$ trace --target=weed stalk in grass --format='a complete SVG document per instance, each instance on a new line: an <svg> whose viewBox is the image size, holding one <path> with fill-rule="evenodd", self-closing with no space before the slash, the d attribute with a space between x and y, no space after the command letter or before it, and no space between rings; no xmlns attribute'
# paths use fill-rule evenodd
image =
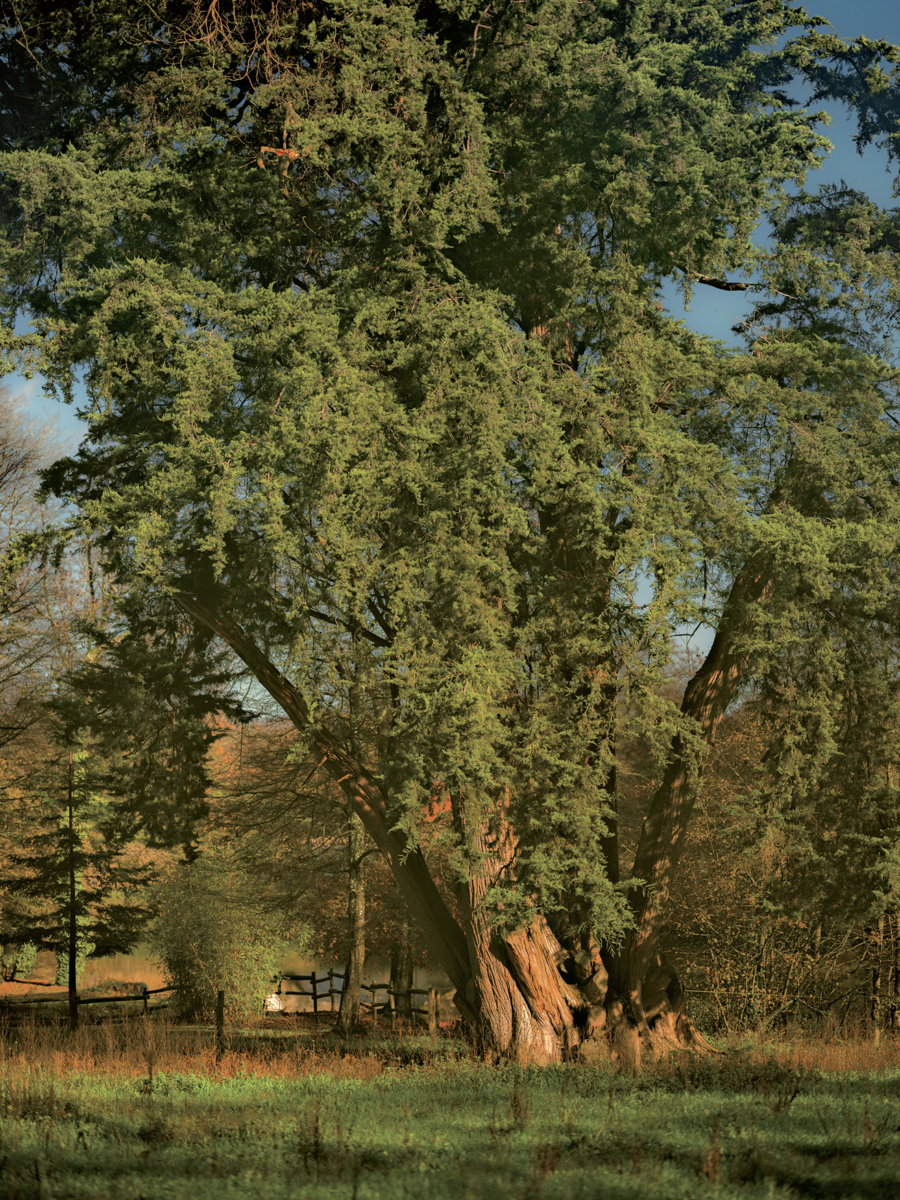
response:
<svg viewBox="0 0 900 1200"><path fill-rule="evenodd" d="M710 1144L704 1155L702 1162L697 1172L699 1176L701 1169L703 1175L711 1186L718 1187L722 1176L722 1153L717 1126L714 1122Z"/></svg>

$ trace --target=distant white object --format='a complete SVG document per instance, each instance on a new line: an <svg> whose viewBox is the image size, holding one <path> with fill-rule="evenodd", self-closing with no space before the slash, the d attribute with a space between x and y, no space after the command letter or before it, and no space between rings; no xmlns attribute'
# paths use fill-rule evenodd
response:
<svg viewBox="0 0 900 1200"><path fill-rule="evenodd" d="M266 1011L280 1012L284 1005L284 997L277 994L269 994L266 999Z"/></svg>

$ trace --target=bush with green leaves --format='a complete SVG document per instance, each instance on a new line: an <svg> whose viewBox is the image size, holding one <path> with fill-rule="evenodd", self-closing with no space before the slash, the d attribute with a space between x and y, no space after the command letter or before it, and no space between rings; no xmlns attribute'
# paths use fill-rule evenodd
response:
<svg viewBox="0 0 900 1200"><path fill-rule="evenodd" d="M7 981L18 979L29 979L34 968L39 948L33 943L20 944L14 943L8 943L1 948L0 959L2 966L2 980Z"/></svg>
<svg viewBox="0 0 900 1200"><path fill-rule="evenodd" d="M211 1020L215 1011L217 991L224 990L228 1019L244 1020L262 1013L270 979L277 971L289 947L295 947L304 934L280 915L265 911L255 899L251 880L220 849L210 849L191 863L175 863L156 891L158 915L152 931L152 944L161 961L168 984L179 987L177 1009L184 1018Z"/></svg>

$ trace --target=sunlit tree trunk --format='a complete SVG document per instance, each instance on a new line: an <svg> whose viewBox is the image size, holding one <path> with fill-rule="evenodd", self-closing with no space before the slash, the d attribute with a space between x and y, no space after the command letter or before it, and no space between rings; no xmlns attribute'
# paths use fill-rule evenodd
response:
<svg viewBox="0 0 900 1200"><path fill-rule="evenodd" d="M398 1017L412 1021L413 998L410 990L414 985L414 970L408 916L401 919L400 933L392 949L390 976L391 987L394 993L395 1010Z"/></svg>
<svg viewBox="0 0 900 1200"><path fill-rule="evenodd" d="M511 873L517 847L505 808L500 804L489 825L472 838L479 866L471 871L468 883L458 889L472 975L465 997L469 1007L477 1014L475 1034L484 1051L510 1056L522 1062L554 1062L575 1049L580 1039L574 1016L584 1005L578 989L563 981L559 968L566 956L544 917L537 916L529 927L514 933L503 933L491 927L483 903L491 883Z"/></svg>
<svg viewBox="0 0 900 1200"><path fill-rule="evenodd" d="M355 813L351 813L348 823L347 848L348 892L348 954L339 1012L339 1027L346 1033L350 1033L359 1020L361 990L366 951L366 900L364 871L365 849L365 831L359 818Z"/></svg>

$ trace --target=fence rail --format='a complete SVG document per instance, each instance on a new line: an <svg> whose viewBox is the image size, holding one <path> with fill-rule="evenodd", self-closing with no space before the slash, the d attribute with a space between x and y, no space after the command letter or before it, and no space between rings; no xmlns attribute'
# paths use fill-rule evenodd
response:
<svg viewBox="0 0 900 1200"><path fill-rule="evenodd" d="M397 998L401 996L427 996L427 1004L422 1007L410 1006L412 1019L426 1022L431 1036L437 1035L437 988L392 988L390 982L373 982L361 985L361 993L369 993L369 1000L361 999L360 1008L371 1012L373 1023L377 1023L379 1013L389 1012L390 1029L396 1030L398 1018ZM307 975L281 974L272 978L269 984L278 983L277 991L266 997L265 1012L272 1011L270 1004L273 999L284 996L300 996L312 998L313 1012L318 1022L320 1001L328 1000L330 1013L334 1013L334 996L341 996L341 989L334 986L334 980L345 980L345 973L330 970L322 975L314 971ZM152 989L144 988L132 995L96 996L76 997L76 1006L92 1004L112 1004L131 1001L142 1001L144 1013L149 1014L149 997L183 989L178 984ZM31 1004L46 1004L69 1005L69 995L61 991L58 995L0 999L0 1011ZM282 992L282 985L284 983L311 983L310 991L301 988ZM217 995L217 1010L222 1006L224 994L220 991ZM379 1002L378 992L384 992L388 999ZM327 990L320 990L318 985L328 982ZM217 1012L217 1026L221 1024L221 1015Z"/></svg>
<svg viewBox="0 0 900 1200"><path fill-rule="evenodd" d="M125 1002L142 1002L145 1015L149 1012L148 998L153 995L179 990L177 985L154 989L142 988L140 992L130 995L98 996L81 997L76 994L75 1000L77 1007L92 1004L111 1004ZM3 998L0 1002L0 1011L7 1008L14 1009L26 1004L48 1004L69 1005L69 997L67 992L52 996Z"/></svg>
<svg viewBox="0 0 900 1200"><path fill-rule="evenodd" d="M388 997L387 1005L381 1007L381 1011L388 1007L391 1029L395 1030L398 1017L396 1002L396 997L404 995L414 996L421 995L428 997L427 1007L423 1008L411 1007L411 1013L414 1021L419 1016L427 1022L430 1035L434 1037L437 1033L437 988L422 989L410 988L392 989L390 984L372 982L362 986L361 990L370 992L371 1000L368 1004L361 1003L361 1007L368 1007L372 1011L373 1021L377 1020L378 1006L376 1001L377 991L384 990Z"/></svg>
<svg viewBox="0 0 900 1200"><path fill-rule="evenodd" d="M395 1030L398 1017L396 997L403 995L428 997L427 1007L411 1007L413 1020L420 1017L427 1022L430 1034L435 1037L437 1030L437 988L422 989L418 988L393 989L389 983L373 982L361 985L361 992L370 994L370 1001L361 1000L361 1008L371 1011L373 1022L377 1023L378 1013L387 1009L389 1013L391 1030ZM324 974L313 973L306 975L284 974L271 978L270 983L278 983L278 989L267 997L265 1011L281 1011L276 999L283 996L302 996L312 998L314 1016L319 1020L319 1001L327 998L329 1002L329 1012L334 1013L334 995L341 995L341 989L334 988L334 978L344 980L346 974L330 971ZM310 982L311 990L300 989L283 992L281 986L282 982ZM387 1001L379 1005L377 995L381 990L387 994ZM318 984L328 981L328 990L318 991ZM274 997L276 1004L269 1007Z"/></svg>
<svg viewBox="0 0 900 1200"><path fill-rule="evenodd" d="M277 991L267 996L265 1011L269 1011L270 996L294 995L311 997L313 1001L313 1011L318 1021L319 1009L319 1001L327 998L329 1002L329 1012L334 1013L334 995L341 995L341 988L334 988L334 979L345 979L345 974L330 970L324 974L317 974L314 970L310 975L281 974L272 978L269 983L278 983ZM296 982L311 982L311 991L300 989L283 993L281 989L281 981ZM327 991L318 991L318 984L327 981L329 985Z"/></svg>

